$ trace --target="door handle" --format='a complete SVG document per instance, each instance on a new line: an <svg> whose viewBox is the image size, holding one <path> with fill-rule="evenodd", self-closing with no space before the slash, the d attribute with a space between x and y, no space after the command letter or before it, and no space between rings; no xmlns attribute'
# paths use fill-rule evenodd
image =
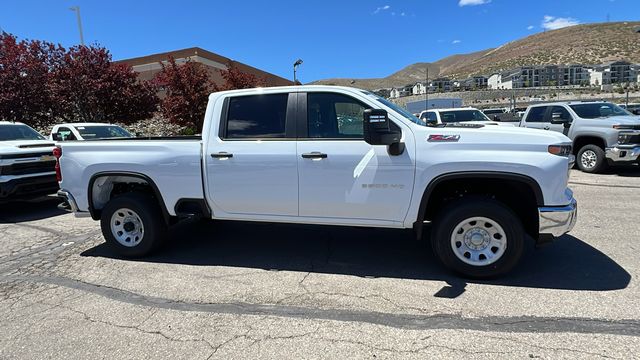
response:
<svg viewBox="0 0 640 360"><path fill-rule="evenodd" d="M312 152L308 153L304 153L300 156L302 156L302 158L311 159L322 159L327 158L327 154L319 152Z"/></svg>
<svg viewBox="0 0 640 360"><path fill-rule="evenodd" d="M213 153L209 155L213 158L229 158L233 157L233 154L231 153L224 152L221 152L217 153Z"/></svg>
<svg viewBox="0 0 640 360"><path fill-rule="evenodd" d="M544 130L548 130L551 128L548 126L544 126L543 128Z"/></svg>

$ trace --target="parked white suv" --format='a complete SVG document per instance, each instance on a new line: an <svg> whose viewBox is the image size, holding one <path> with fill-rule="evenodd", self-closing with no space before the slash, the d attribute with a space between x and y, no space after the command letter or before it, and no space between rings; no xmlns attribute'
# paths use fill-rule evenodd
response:
<svg viewBox="0 0 640 360"><path fill-rule="evenodd" d="M462 124L497 125L502 126L513 127L516 125L512 123L504 123L497 121L491 120L481 111L475 108L469 107L464 108L458 108L436 109L425 110L421 112L419 118L427 124L427 126L438 126L450 124Z"/></svg>
<svg viewBox="0 0 640 360"><path fill-rule="evenodd" d="M201 217L214 219L413 229L420 240L425 226L431 230L430 240L439 259L448 267L466 276L482 278L504 274L517 264L528 237L544 243L571 230L576 222L576 202L568 185L568 170L572 160L570 139L559 133L495 126L463 126L429 127L404 109L370 92L352 88L328 86L296 86L215 92L209 96L201 138L81 141L61 143L58 153L62 179L60 195L67 207L78 214L89 214L100 223L106 242L122 256L143 256L157 248L166 236L166 227L183 217Z"/></svg>
<svg viewBox="0 0 640 360"><path fill-rule="evenodd" d="M54 143L47 140L35 130L25 124L17 122L8 122L0 121L0 202L5 202L16 200L30 199L49 194L53 194L59 189L54 170L56 163L53 153Z"/></svg>
<svg viewBox="0 0 640 360"><path fill-rule="evenodd" d="M640 158L640 116L634 115L614 104L607 102L561 102L530 105L520 123L521 127L549 130L564 134L573 140L576 163L579 169L586 172L595 173L604 171L609 164L624 164L637 163Z"/></svg>
<svg viewBox="0 0 640 360"><path fill-rule="evenodd" d="M103 123L63 123L54 126L49 137L49 139L57 141L80 140L90 140L116 138L130 138L134 136L118 125Z"/></svg>

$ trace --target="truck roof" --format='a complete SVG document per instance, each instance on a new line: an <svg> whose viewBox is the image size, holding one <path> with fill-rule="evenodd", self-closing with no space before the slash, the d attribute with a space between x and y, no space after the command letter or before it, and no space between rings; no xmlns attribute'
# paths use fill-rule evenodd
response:
<svg viewBox="0 0 640 360"><path fill-rule="evenodd" d="M445 111L455 111L472 110L476 110L480 111L476 108L472 107L459 107L457 108L445 108L431 109L425 110L422 112L431 111L436 111L440 112Z"/></svg>
<svg viewBox="0 0 640 360"><path fill-rule="evenodd" d="M608 101L602 100L597 100L595 101L569 101L549 102L529 105L529 107L552 106L555 105L565 105L580 104L584 104L605 103L609 103Z"/></svg>
<svg viewBox="0 0 640 360"><path fill-rule="evenodd" d="M217 97L222 95L233 94L254 93L263 91L266 92L272 92L303 91L320 91L325 90L329 91L334 90L345 90L350 92L371 93L371 91L350 87L343 86L325 85L298 85L296 86L288 86L266 87L250 88L244 89L230 90L212 93L209 97Z"/></svg>
<svg viewBox="0 0 640 360"><path fill-rule="evenodd" d="M0 121L0 125L25 125L25 124L20 122L4 121Z"/></svg>
<svg viewBox="0 0 640 360"><path fill-rule="evenodd" d="M82 126L99 126L112 125L117 126L117 125L109 123L96 123L86 122L84 123L64 123L54 125L56 126L69 126L73 127Z"/></svg>

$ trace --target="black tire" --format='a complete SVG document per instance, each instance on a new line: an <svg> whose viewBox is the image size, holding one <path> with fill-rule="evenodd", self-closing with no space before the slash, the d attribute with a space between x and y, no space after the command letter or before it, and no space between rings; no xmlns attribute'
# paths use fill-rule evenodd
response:
<svg viewBox="0 0 640 360"><path fill-rule="evenodd" d="M599 173L604 171L609 166L605 157L605 153L603 149L596 145L589 144L584 146L579 150L577 155L576 162L578 169L584 172L591 173ZM595 155L595 162L593 166L588 166L589 164L588 158L585 153ZM585 160L583 163L583 155L585 155Z"/></svg>
<svg viewBox="0 0 640 360"><path fill-rule="evenodd" d="M128 193L123 195L116 197L109 201L103 209L100 222L103 235L109 247L123 257L142 257L148 255L161 246L166 237L167 230L167 226L158 204L151 196L141 193ZM135 238L137 244L132 243L129 247L122 244L116 239L117 235L112 232L111 225L112 218L117 211L129 217L129 214L122 213L122 209L128 209L132 211L134 220L136 215L140 221L143 231L140 239Z"/></svg>
<svg viewBox="0 0 640 360"><path fill-rule="evenodd" d="M436 255L446 267L468 278L481 279L493 278L508 273L518 262L522 255L524 244L524 231L520 219L504 204L489 198L477 198L465 198L458 200L444 208L438 217L434 220L432 234L432 246ZM480 261L475 265L469 264L460 259L454 250L454 246L458 247L460 252L464 252L463 248L456 245L460 243L452 240L453 233L461 222L476 217L487 218L501 227L506 237L506 245L500 256L493 262L482 266ZM494 247L486 247L493 252ZM493 261L488 259L485 255L485 261ZM466 257L467 253L460 255Z"/></svg>

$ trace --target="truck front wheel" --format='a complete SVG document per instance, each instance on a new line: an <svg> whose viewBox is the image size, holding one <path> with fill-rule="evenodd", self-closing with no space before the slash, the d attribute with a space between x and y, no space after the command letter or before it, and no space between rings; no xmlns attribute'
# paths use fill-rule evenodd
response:
<svg viewBox="0 0 640 360"><path fill-rule="evenodd" d="M100 224L103 235L108 245L121 256L128 257L139 257L147 255L157 248L163 242L166 232L166 225L158 205L150 196L140 193L129 193L114 198L108 202L102 211Z"/></svg>
<svg viewBox="0 0 640 360"><path fill-rule="evenodd" d="M520 219L507 207L501 203L489 198L474 199L463 198L447 206L435 220L432 237L433 249L438 257L446 267L466 277L479 279L496 277L510 271L518 262L522 254L524 242L524 231Z"/></svg>
<svg viewBox="0 0 640 360"><path fill-rule="evenodd" d="M605 158L605 153L602 148L596 145L590 144L582 147L578 152L576 163L579 169L584 172L591 173L597 173L601 172L605 170L607 166L607 162Z"/></svg>

